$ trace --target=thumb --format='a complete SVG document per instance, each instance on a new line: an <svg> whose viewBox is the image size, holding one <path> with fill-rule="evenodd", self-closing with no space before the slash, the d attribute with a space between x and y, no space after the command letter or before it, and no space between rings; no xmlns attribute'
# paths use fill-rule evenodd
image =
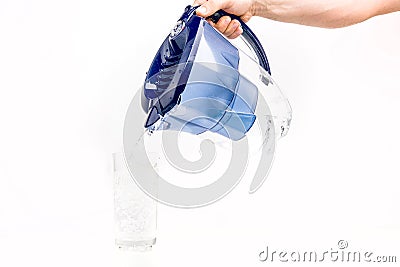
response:
<svg viewBox="0 0 400 267"><path fill-rule="evenodd" d="M207 17L213 14L219 10L222 9L223 6L221 2L224 2L222 1L215 1L209 0L201 5L196 11L196 14L203 17Z"/></svg>

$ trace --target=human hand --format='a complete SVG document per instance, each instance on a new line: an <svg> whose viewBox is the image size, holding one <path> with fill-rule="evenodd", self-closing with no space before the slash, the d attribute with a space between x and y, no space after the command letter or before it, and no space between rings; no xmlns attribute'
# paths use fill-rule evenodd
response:
<svg viewBox="0 0 400 267"><path fill-rule="evenodd" d="M253 10L254 0L195 0L193 6L201 5L196 11L196 14L205 18L213 14L217 11L221 9L229 13L239 16L243 22L248 22L253 15ZM229 16L222 16L217 23L213 23L213 22L209 20L209 23L213 26L228 38L232 39L236 38L241 35L243 31L241 25L239 21L235 19L232 20Z"/></svg>

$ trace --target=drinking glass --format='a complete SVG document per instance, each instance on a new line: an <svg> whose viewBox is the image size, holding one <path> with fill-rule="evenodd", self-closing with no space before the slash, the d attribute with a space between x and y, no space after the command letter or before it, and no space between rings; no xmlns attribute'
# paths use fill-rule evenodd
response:
<svg viewBox="0 0 400 267"><path fill-rule="evenodd" d="M115 243L120 248L131 248L135 250L149 250L155 244L156 240L157 210L157 206L156 201L151 198L147 195L137 186L126 165L124 154L121 152L113 154L114 190L114 208L115 230Z"/></svg>

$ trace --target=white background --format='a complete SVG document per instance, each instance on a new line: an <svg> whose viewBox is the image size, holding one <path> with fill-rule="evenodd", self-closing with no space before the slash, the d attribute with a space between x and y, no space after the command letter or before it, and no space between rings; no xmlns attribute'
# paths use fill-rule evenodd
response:
<svg viewBox="0 0 400 267"><path fill-rule="evenodd" d="M118 1L87 0L56 1L0 0L0 266L264 266L271 263L258 262L258 253L267 246L277 250L328 250L335 247L338 239L346 239L353 250L369 250L381 255L397 255L400 262L399 168L400 134L399 118L400 108L400 13L375 18L361 24L343 29L329 30L286 24L255 18L249 24L261 40L268 54L274 78L287 94L293 108L293 121L288 136L280 140L274 166L264 186L254 195L247 195L250 180L246 179L226 198L209 207L193 210L183 210L159 206L158 242L153 252L144 255L116 252L113 245L112 188L111 153L121 149L123 118L129 102L140 85L156 51L189 1Z"/></svg>

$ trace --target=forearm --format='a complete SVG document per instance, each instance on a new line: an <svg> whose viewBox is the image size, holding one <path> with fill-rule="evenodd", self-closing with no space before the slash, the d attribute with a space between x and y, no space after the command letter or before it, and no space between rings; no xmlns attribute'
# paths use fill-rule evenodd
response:
<svg viewBox="0 0 400 267"><path fill-rule="evenodd" d="M400 10L400 0L256 0L252 8L252 14L279 21L314 26L329 28L334 28L346 26L361 22L374 16Z"/></svg>

